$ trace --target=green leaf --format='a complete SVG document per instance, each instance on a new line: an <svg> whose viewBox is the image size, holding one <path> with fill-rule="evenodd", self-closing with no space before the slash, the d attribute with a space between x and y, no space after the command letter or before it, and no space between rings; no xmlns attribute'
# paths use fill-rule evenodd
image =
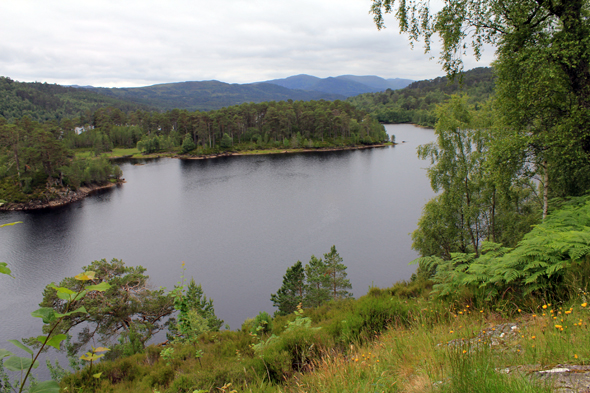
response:
<svg viewBox="0 0 590 393"><path fill-rule="evenodd" d="M67 288L63 287L58 287L54 285L52 287L57 291L57 295L60 299L65 300L71 300L76 293L76 292Z"/></svg>
<svg viewBox="0 0 590 393"><path fill-rule="evenodd" d="M56 381L50 380L38 383L33 387L29 389L29 393L59 393L60 389L59 385Z"/></svg>
<svg viewBox="0 0 590 393"><path fill-rule="evenodd" d="M7 263L3 262L0 262L0 274L12 275L11 274L11 270L7 267Z"/></svg>
<svg viewBox="0 0 590 393"><path fill-rule="evenodd" d="M99 291L103 292L111 288L111 285L107 282L101 282L100 284L87 286L86 289L88 291Z"/></svg>
<svg viewBox="0 0 590 393"><path fill-rule="evenodd" d="M32 312L31 315L34 317L42 318L43 319L43 323L48 324L55 320L57 316L54 309L46 307L44 307Z"/></svg>
<svg viewBox="0 0 590 393"><path fill-rule="evenodd" d="M95 276L96 273L93 271L86 271L88 272L81 273L77 275L74 277L76 280L83 281L93 280Z"/></svg>
<svg viewBox="0 0 590 393"><path fill-rule="evenodd" d="M17 340L7 340L10 342L14 345L24 350L30 354L33 355L33 351L29 348Z"/></svg>
<svg viewBox="0 0 590 393"><path fill-rule="evenodd" d="M93 377L97 379L101 377L102 373L102 372L94 374L93 373Z"/></svg>
<svg viewBox="0 0 590 393"><path fill-rule="evenodd" d="M5 349L0 348L0 359L2 359L9 356L14 356L14 354L9 351Z"/></svg>
<svg viewBox="0 0 590 393"><path fill-rule="evenodd" d="M82 306L77 309L64 314L56 313L55 314L56 317L59 318L71 315L75 313L87 313L87 312L84 306Z"/></svg>
<svg viewBox="0 0 590 393"><path fill-rule="evenodd" d="M90 361L94 361L99 359L105 355L103 354L99 355L88 352L87 353L81 356L80 358L81 360Z"/></svg>
<svg viewBox="0 0 590 393"><path fill-rule="evenodd" d="M7 370L14 371L22 371L26 370L31 366L32 362L32 358L27 358L15 356L11 356L8 360L4 361L4 366ZM37 368L39 364L37 361L33 367L33 368Z"/></svg>
<svg viewBox="0 0 590 393"><path fill-rule="evenodd" d="M46 336L39 336L35 339L43 344L45 344L53 347L57 349L58 351L60 348L60 343L68 337L64 334L59 334L52 337L46 342L47 338Z"/></svg>

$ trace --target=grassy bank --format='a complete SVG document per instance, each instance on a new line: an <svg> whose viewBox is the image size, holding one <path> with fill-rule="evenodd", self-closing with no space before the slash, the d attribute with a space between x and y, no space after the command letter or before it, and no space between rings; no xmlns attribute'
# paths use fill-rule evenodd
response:
<svg viewBox="0 0 590 393"><path fill-rule="evenodd" d="M100 157L104 157L112 159L121 158L143 159L148 158L170 157L185 158L211 158L219 155L223 156L232 155L257 155L276 154L297 153L310 152L335 151L371 148L375 147L392 146L396 144L389 142L384 144L349 146L343 146L319 148L315 149L303 148L277 148L259 149L255 148L251 149L227 150L214 149L202 150L193 154L180 154L176 151L165 151L146 154L142 153L136 148L114 148L113 151L100 153ZM75 149L76 158L90 158L95 157L94 151L90 149Z"/></svg>
<svg viewBox="0 0 590 393"><path fill-rule="evenodd" d="M590 316L584 294L571 303L559 305L529 302L526 307L515 304L502 311L492 307L476 308L472 303L430 300L425 295L429 285L422 285L422 295L414 296L416 285L399 284L393 288L384 290L374 288L365 296L357 300L334 302L285 317L277 317L269 324L257 329L253 321L246 321L240 331L208 332L191 342L149 347L142 353L96 364L92 371L87 370L65 377L61 386L70 390L109 392L301 392L535 392L551 391L545 379L534 377L535 372L560 364L587 364L590 360L590 337L587 324ZM90 377L90 373L102 373L99 380Z"/></svg>

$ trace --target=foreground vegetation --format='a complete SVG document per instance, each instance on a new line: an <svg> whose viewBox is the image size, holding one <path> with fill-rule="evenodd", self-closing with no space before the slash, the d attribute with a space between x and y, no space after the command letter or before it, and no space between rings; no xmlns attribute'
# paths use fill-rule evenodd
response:
<svg viewBox="0 0 590 393"><path fill-rule="evenodd" d="M322 307L275 318L271 331L256 334L252 333L252 321L247 321L239 332L228 331L204 333L191 342L162 346L150 346L142 353L99 364L63 378L61 382L62 389L104 392L130 391L153 392L235 391L240 392L336 392L348 391L421 392L427 391L442 392L534 392L551 391L546 380L534 377L533 372L550 368L558 364L586 364L590 359L589 312L582 297L555 305L536 300L499 309L479 308L468 297L454 302L428 299L426 293L427 283L400 284L385 290L373 289L362 299L327 303ZM92 378L89 373L102 373L99 379Z"/></svg>

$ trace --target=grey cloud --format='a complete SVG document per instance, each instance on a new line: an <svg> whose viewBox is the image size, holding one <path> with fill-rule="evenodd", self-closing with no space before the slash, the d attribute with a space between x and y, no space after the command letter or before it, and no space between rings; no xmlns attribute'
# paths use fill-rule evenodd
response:
<svg viewBox="0 0 590 393"><path fill-rule="evenodd" d="M370 1L346 0L300 0L296 2L283 0L227 0L222 3L200 0L147 1L127 0L123 2L90 0L81 1L65 0L57 2L8 0L5 12L0 15L0 34L5 38L0 45L0 74L27 81L38 80L68 84L90 84L100 86L135 86L176 81L215 79L228 82L245 83L307 73L321 77L350 74L419 79L433 78L442 74L441 67L418 47L411 52L406 37L399 35L393 24L383 31L377 31L368 12ZM487 51L482 63L473 65L488 65L494 53Z"/></svg>

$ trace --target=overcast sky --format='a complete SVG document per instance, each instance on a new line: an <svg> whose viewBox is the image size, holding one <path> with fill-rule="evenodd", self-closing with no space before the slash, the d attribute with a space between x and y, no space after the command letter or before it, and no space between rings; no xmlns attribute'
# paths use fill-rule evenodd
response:
<svg viewBox="0 0 590 393"><path fill-rule="evenodd" d="M378 32L369 13L371 0L170 0L163 1L134 0L0 0L0 74L19 81L118 87L143 86L167 82L215 80L232 83L247 83L304 74L324 77L348 74L359 75L375 75L387 78L430 79L444 74L438 61L429 58L439 53L425 54L421 46L411 50L407 37L399 34L393 18L388 18L387 29ZM487 50L479 63L469 58L465 68L488 66L493 57L493 51Z"/></svg>

